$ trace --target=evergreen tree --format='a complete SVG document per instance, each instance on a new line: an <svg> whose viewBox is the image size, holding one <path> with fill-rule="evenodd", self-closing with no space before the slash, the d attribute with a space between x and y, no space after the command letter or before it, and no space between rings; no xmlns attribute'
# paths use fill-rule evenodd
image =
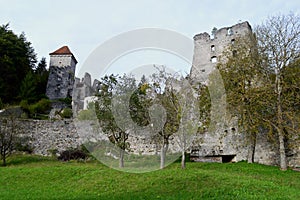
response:
<svg viewBox="0 0 300 200"><path fill-rule="evenodd" d="M24 33L18 36L13 31L9 29L9 24L0 26L0 80L0 97L4 103L10 103L15 102L18 95L22 81L28 73L34 68L36 61L36 55L33 48L31 47L31 43L27 41Z"/></svg>

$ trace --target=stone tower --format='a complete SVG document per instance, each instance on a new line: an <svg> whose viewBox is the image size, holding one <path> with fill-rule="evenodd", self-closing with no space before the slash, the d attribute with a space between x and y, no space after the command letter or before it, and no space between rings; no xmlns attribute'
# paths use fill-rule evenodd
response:
<svg viewBox="0 0 300 200"><path fill-rule="evenodd" d="M69 46L64 46L49 54L50 55L49 76L47 85L46 94L47 95L49 99L53 100L67 98L72 98L73 87L75 78L75 70L77 62L76 58L74 56L68 47Z"/></svg>
<svg viewBox="0 0 300 200"><path fill-rule="evenodd" d="M194 36L194 48L193 65L191 69L190 75L193 82L199 82L203 83L207 80L208 76L213 70L221 57L226 47L230 45L234 44L236 38L247 35L252 33L252 29L248 22L243 22L237 24L230 27L225 27L215 31L212 36L205 32L198 34Z"/></svg>

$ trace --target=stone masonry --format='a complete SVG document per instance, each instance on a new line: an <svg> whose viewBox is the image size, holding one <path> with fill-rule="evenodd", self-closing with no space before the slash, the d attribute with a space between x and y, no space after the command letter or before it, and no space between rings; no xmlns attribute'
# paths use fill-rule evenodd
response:
<svg viewBox="0 0 300 200"><path fill-rule="evenodd" d="M215 31L215 32L212 36L205 32L198 34L194 36L194 49L193 64L190 72L190 76L193 81L203 83L207 81L208 75L215 69L215 65L221 60L223 51L224 52L225 48L233 44L238 37L245 36L248 34L252 33L252 29L248 22L243 22L230 27L225 27Z"/></svg>
<svg viewBox="0 0 300 200"><path fill-rule="evenodd" d="M29 144L35 148L33 153L41 155L51 155L51 150L57 149L59 153L69 148L75 148L89 141L94 142L107 140L106 136L102 134L93 121L78 121L71 119L63 120L18 120L18 126L23 130L22 134L30 139ZM222 133L211 135L207 134L199 136L200 140L195 140L193 144L194 146L198 146L198 154L215 156L223 154L224 155L233 155L237 156L231 161L238 161L245 160L247 154L247 150L245 140L242 135L232 129L229 129ZM257 138L257 142L255 154L255 162L270 165L278 165L278 144L260 133ZM155 143L144 138L130 136L128 140L130 144L130 152L137 154L150 155L159 154L160 150L160 146ZM287 157L288 165L292 167L300 167L300 141L295 140L290 142L295 148L290 149ZM169 150L173 152L179 151L176 143L176 139L171 138Z"/></svg>
<svg viewBox="0 0 300 200"><path fill-rule="evenodd" d="M57 99L61 98L72 97L72 104L74 117L81 110L86 109L88 102L96 100L94 96L98 89L99 81L95 80L91 85L91 77L87 72L81 80L78 78L74 79L75 68L77 61L67 46L65 46L50 54L50 72L46 95L51 99ZM75 147L82 144L86 141L96 141L106 139L99 135L99 130L95 131L93 123L87 123L79 122L75 120L40 121L34 120L21 121L21 124L30 136L32 145L35 147L34 152L38 154L49 155L49 149L55 149L61 151L71 147ZM222 61L222 53L228 46L233 44L238 37L253 33L249 22L243 22L230 27L225 27L214 31L212 36L205 32L194 36L194 51L193 64L190 74L193 83L207 83L208 75L214 70L217 63ZM222 162L222 159L230 157L230 161L236 161L247 160L247 140L244 135L240 134L237 126L232 124L220 127L213 133L208 133L198 134L194 141L190 150L192 154L200 160L204 160L209 157L213 160ZM278 148L278 144L263 133L259 133L256 139L255 158L255 162L271 165L277 165L279 155ZM129 139L131 150L134 154L156 154L159 150L157 145L142 138L130 137ZM291 140L287 155L288 165L300 167L300 140ZM174 137L170 142L170 150L176 153L176 146Z"/></svg>
<svg viewBox="0 0 300 200"><path fill-rule="evenodd" d="M67 46L63 46L57 50L51 53L50 52L50 57L49 76L47 85L46 94L49 98L49 99L54 100L66 98L71 98L72 96L74 82L75 72L77 61L74 56L70 50Z"/></svg>

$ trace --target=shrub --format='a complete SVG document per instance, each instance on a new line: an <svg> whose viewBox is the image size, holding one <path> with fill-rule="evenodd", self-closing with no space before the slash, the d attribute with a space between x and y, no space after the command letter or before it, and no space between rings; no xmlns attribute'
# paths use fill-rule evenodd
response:
<svg viewBox="0 0 300 200"><path fill-rule="evenodd" d="M77 118L80 120L92 120L97 119L96 116L95 111L93 110L81 110L79 113Z"/></svg>
<svg viewBox="0 0 300 200"><path fill-rule="evenodd" d="M73 115L72 109L70 108L65 108L60 112L60 116L63 118L71 118Z"/></svg>
<svg viewBox="0 0 300 200"><path fill-rule="evenodd" d="M29 143L30 138L28 137L18 137L14 140L16 140L14 146L14 150L24 152L26 152L30 154L34 151L34 147Z"/></svg>
<svg viewBox="0 0 300 200"><path fill-rule="evenodd" d="M25 112L29 112L29 105L27 100L23 100L20 102L20 106Z"/></svg>
<svg viewBox="0 0 300 200"><path fill-rule="evenodd" d="M66 97L68 98L62 98L57 101L59 101L64 103L69 106L71 106L72 102L72 98Z"/></svg>
<svg viewBox="0 0 300 200"><path fill-rule="evenodd" d="M69 149L62 152L61 152L59 157L57 158L62 161L77 160L86 160L89 156L89 154L84 150L80 149L76 148L78 149Z"/></svg>
<svg viewBox="0 0 300 200"><path fill-rule="evenodd" d="M35 113L42 114L47 114L51 108L51 101L47 99L42 99L40 100L36 103L29 106L29 110L31 114L37 114Z"/></svg>
<svg viewBox="0 0 300 200"><path fill-rule="evenodd" d="M49 149L48 152L50 153L52 157L56 157L56 155L58 152L58 150L56 149Z"/></svg>

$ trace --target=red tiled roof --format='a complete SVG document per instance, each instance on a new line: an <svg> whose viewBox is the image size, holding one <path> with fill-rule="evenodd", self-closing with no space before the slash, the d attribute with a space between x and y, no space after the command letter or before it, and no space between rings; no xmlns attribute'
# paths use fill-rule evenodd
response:
<svg viewBox="0 0 300 200"><path fill-rule="evenodd" d="M51 53L48 55L72 55L72 56L75 60L77 64L77 61L75 57L71 51L70 50L68 46L64 46Z"/></svg>
<svg viewBox="0 0 300 200"><path fill-rule="evenodd" d="M48 55L66 54L64 55L73 55L69 48L67 47L69 46L64 46L51 53Z"/></svg>

